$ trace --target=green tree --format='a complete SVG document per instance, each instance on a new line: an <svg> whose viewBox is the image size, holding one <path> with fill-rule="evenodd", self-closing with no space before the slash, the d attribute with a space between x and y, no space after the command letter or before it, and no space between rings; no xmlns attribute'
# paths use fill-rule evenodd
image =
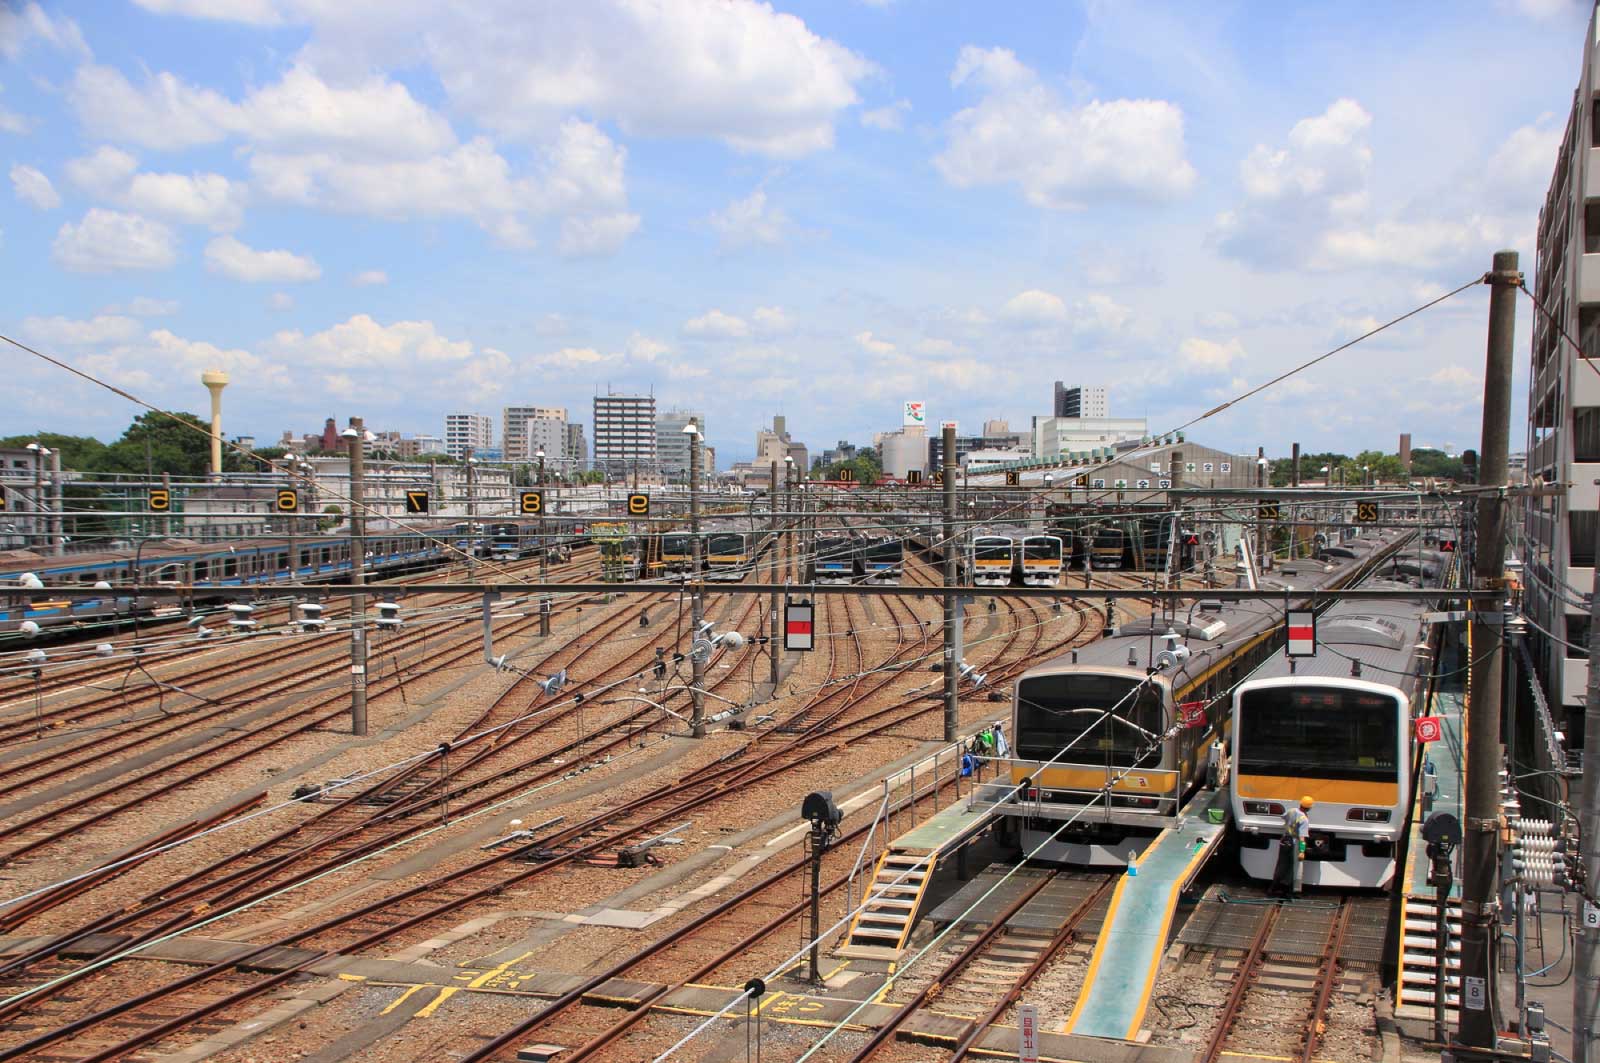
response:
<svg viewBox="0 0 1600 1063"><path fill-rule="evenodd" d="M1450 479L1460 481L1463 477L1463 464L1460 458L1452 458L1438 450L1427 448L1420 448L1412 450L1412 477L1418 479L1427 477Z"/></svg>
<svg viewBox="0 0 1600 1063"><path fill-rule="evenodd" d="M60 452L62 469L85 470L91 468L98 457L106 448L105 444L93 437L75 436L52 432L39 432L0 438L0 447L25 447L30 443L37 442L51 450Z"/></svg>
<svg viewBox="0 0 1600 1063"><path fill-rule="evenodd" d="M95 463L94 471L135 475L170 473L175 476L204 477L210 470L209 425L192 413L178 412L170 416L162 413L148 412L138 416L119 440L107 447ZM254 471L259 465L224 447L223 468L225 472Z"/></svg>
<svg viewBox="0 0 1600 1063"><path fill-rule="evenodd" d="M459 459L442 453L426 453L424 454L419 454L413 461L421 463L430 463L450 465L460 464Z"/></svg>

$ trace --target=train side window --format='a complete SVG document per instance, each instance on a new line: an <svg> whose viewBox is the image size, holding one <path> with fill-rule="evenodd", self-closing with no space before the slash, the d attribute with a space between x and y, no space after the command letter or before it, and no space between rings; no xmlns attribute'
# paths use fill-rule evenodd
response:
<svg viewBox="0 0 1600 1063"><path fill-rule="evenodd" d="M209 566L207 562L198 561L193 564L193 571L192 582L198 582L209 579Z"/></svg>
<svg viewBox="0 0 1600 1063"><path fill-rule="evenodd" d="M238 564L236 558L231 556L222 560L222 578L230 578L238 575Z"/></svg>

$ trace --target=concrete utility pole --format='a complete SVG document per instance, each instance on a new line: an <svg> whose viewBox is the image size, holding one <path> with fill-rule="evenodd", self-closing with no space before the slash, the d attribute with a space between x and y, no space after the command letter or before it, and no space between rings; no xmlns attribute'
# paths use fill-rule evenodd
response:
<svg viewBox="0 0 1600 1063"><path fill-rule="evenodd" d="M778 584L779 560L779 538L777 481L779 463L773 459L770 464L768 499L771 513L770 524L773 539L770 549L769 570L771 574L771 583ZM770 680L775 694L779 680L781 635L780 637L778 596L776 590L771 594L768 620L768 630L770 657Z"/></svg>
<svg viewBox="0 0 1600 1063"><path fill-rule="evenodd" d="M946 596L943 601L943 670L944 704L943 737L946 742L955 742L959 736L958 676L960 647L957 636L957 620L961 607L955 596ZM945 425L942 434L944 584L948 587L957 583L957 553L960 547L956 537L956 476L955 447L956 431L954 425Z"/></svg>
<svg viewBox="0 0 1600 1063"><path fill-rule="evenodd" d="M28 443L27 449L33 452L34 462L34 490L32 500L32 517L30 524L29 548L40 553L45 553L48 536L48 519L46 515L46 498L43 486L43 471L44 461L50 451L39 442Z"/></svg>
<svg viewBox="0 0 1600 1063"><path fill-rule="evenodd" d="M551 545L545 532L545 511L549 502L542 499L542 494L538 522L541 547L540 556L540 582L548 584L548 560ZM540 598L540 635L547 637L550 633L551 599L547 593ZM545 485L545 453L541 446L536 453L538 461L538 486L542 493Z"/></svg>
<svg viewBox="0 0 1600 1063"><path fill-rule="evenodd" d="M52 552L57 556L65 554L64 519L64 511L62 493L61 456L59 447L51 450L51 497L52 503L51 532Z"/></svg>
<svg viewBox="0 0 1600 1063"><path fill-rule="evenodd" d="M1463 831L1461 949L1462 985L1457 1039L1464 1045L1492 1051L1496 1043L1497 981L1495 940L1498 892L1501 742L1500 727L1502 672L1501 612L1473 611L1470 629L1470 694L1467 707L1467 783ZM1491 287L1478 485L1493 492L1480 494L1476 506L1474 537L1474 589L1502 588L1506 537L1505 516L1516 294L1521 278L1517 251L1495 252L1490 279Z"/></svg>
<svg viewBox="0 0 1600 1063"><path fill-rule="evenodd" d="M1578 813L1582 839L1581 860L1583 887L1590 898L1600 894L1600 669L1591 662L1600 661L1600 567L1596 568L1590 610L1589 655L1590 665L1587 683L1583 760ZM1593 905L1586 900L1580 902L1584 916L1579 920L1573 974L1574 986L1573 1063L1600 1063L1600 1048L1594 1047L1600 1036L1600 927L1591 921L1591 913L1600 918Z"/></svg>
<svg viewBox="0 0 1600 1063"><path fill-rule="evenodd" d="M469 576L476 571L476 551L472 533L476 515L476 493L475 478L476 460L472 448L468 448L464 459L467 496L466 504L467 526L467 565Z"/></svg>
<svg viewBox="0 0 1600 1063"><path fill-rule="evenodd" d="M692 706L691 731L694 738L704 737L706 733L704 718L704 659L694 651L694 643L699 641L704 612L703 593L704 585L701 569L704 553L700 532L700 507L699 486L701 453L698 426L692 419L683 431L689 435L689 503L691 542L691 628L690 647L691 669L691 700Z"/></svg>
<svg viewBox="0 0 1600 1063"><path fill-rule="evenodd" d="M1256 559L1258 572L1264 573L1270 569L1271 552L1268 548L1268 530L1266 522L1261 516L1261 509L1258 502L1257 509L1256 534ZM1264 453L1264 447L1258 447L1258 457L1256 463L1256 485L1259 490L1266 486L1267 463ZM1293 542L1291 538L1290 559L1294 557Z"/></svg>
<svg viewBox="0 0 1600 1063"><path fill-rule="evenodd" d="M350 549L353 585L364 585L364 538L365 524L364 501L364 424L362 418L352 417L350 427L343 434L349 445L350 489L351 510L350 517L351 536ZM367 680L366 673L367 651L365 624L365 594L358 593L352 596L351 655L352 690L351 722L353 736L365 736L368 732L367 709Z"/></svg>
<svg viewBox="0 0 1600 1063"><path fill-rule="evenodd" d="M161 518L162 529L164 537L171 537L173 533L172 519L169 513ZM162 486L167 492L167 497L171 499L171 473L165 470L162 474Z"/></svg>

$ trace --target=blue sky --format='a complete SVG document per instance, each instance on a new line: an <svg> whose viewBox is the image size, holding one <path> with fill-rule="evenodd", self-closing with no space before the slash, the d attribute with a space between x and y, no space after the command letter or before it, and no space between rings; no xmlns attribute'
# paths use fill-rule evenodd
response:
<svg viewBox="0 0 1600 1063"><path fill-rule="evenodd" d="M87 5L15 4L0 8L0 148L11 187L0 190L5 330L165 408L203 409L202 368L227 368L226 429L266 441L358 414L375 428L440 434L445 413L560 404L585 423L595 389L654 392L662 405L704 410L722 464L750 455L755 429L779 411L813 449L897 426L902 399L926 400L931 421L1007 418L1015 429L1049 410L1052 380L1108 385L1113 415L1146 416L1159 432L1483 271L1495 247L1517 247L1531 272L1535 226L1579 72L1588 6L1563 0L1388 5L1127 3L989 4L903 0L777 4L644 0L446 5L405 0L112 0ZM1476 444L1487 294L1479 288L1194 430L1193 438L1225 448L1393 449L1400 430L1422 443ZM137 410L11 350L0 435L44 428L115 438ZM1525 386L1529 305L1519 305L1518 387Z"/></svg>

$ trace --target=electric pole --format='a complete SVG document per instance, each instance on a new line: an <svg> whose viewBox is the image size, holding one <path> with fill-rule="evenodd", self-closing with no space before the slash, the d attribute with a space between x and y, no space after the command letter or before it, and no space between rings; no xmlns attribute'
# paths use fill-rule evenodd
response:
<svg viewBox="0 0 1600 1063"><path fill-rule="evenodd" d="M769 569L771 573L771 583L778 584L779 553L778 494L777 490L778 462L774 459L770 464L768 493L772 539L770 550ZM780 677L780 660L779 655L780 641L778 596L776 590L771 594L768 624L770 659L770 679L775 697Z"/></svg>
<svg viewBox="0 0 1600 1063"><path fill-rule="evenodd" d="M545 531L545 512L548 502L542 497L545 484L545 453L542 447L537 450L538 466L538 485L541 492L540 512L538 517L539 537L541 543L540 560L540 583L548 585L548 562L551 545ZM551 596L547 593L541 596L539 617L540 621L539 627L541 637L547 637L550 633Z"/></svg>
<svg viewBox="0 0 1600 1063"><path fill-rule="evenodd" d="M699 488L700 466L700 437L697 423L692 419L683 431L689 435L689 503L691 542L691 633L690 640L692 716L691 731L693 738L705 737L703 684L705 659L695 648L700 640L704 614L702 566L704 552L700 531L700 505Z"/></svg>
<svg viewBox="0 0 1600 1063"><path fill-rule="evenodd" d="M1466 794L1462 865L1461 971L1462 979L1458 1037L1463 1045L1492 1051L1496 1045L1497 980L1495 939L1498 905L1501 740L1502 612L1493 608L1473 611L1469 634L1469 697L1467 705ZM1488 280L1491 285L1479 472L1474 534L1474 589L1502 589L1506 539L1505 514L1516 292L1521 281L1517 251L1496 251ZM1446 974L1441 960L1440 978Z"/></svg>
<svg viewBox="0 0 1600 1063"><path fill-rule="evenodd" d="M953 594L943 597L943 671L944 705L943 738L948 742L957 741L959 728L958 677L960 647L957 638L957 618L962 607ZM946 424L942 431L943 513L943 571L945 587L953 587L957 581L957 554L960 548L956 535L956 430L954 424Z"/></svg>
<svg viewBox="0 0 1600 1063"><path fill-rule="evenodd" d="M349 445L351 527L350 552L353 584L364 585L364 423L362 418L352 416L349 428L343 434ZM366 673L367 651L365 627L365 594L352 594L351 617L351 665L352 687L351 723L353 736L365 736L368 732L367 709L367 680Z"/></svg>

